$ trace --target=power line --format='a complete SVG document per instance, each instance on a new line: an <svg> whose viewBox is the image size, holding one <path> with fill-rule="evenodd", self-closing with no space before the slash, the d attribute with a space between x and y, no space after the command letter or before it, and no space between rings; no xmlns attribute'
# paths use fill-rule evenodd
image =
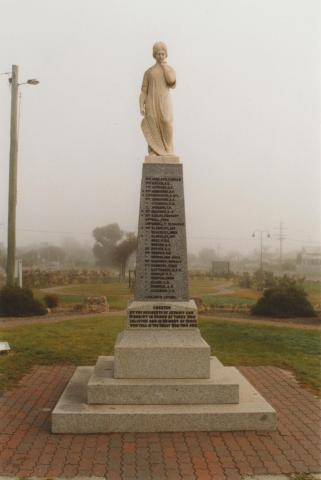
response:
<svg viewBox="0 0 321 480"><path fill-rule="evenodd" d="M34 233L62 234L92 236L92 232L69 231L32 229L19 228L18 231ZM224 241L239 241L248 240L250 237L226 237L204 236L188 236L189 239L209 240ZM308 240L298 239L287 237L283 234L282 242L285 238L289 243L310 244L320 245L320 241L314 240ZM0 229L6 229L6 225L4 223L0 223ZM279 240L279 234L273 237ZM279 230L280 227L275 227Z"/></svg>
<svg viewBox="0 0 321 480"><path fill-rule="evenodd" d="M92 236L92 232L67 231L57 231L37 229L29 229L21 228L16 230L20 231L36 233L62 234L67 234L88 235ZM225 237L203 236L189 236L190 239L204 239L221 241L238 240L246 240L249 238L247 237ZM5 225L0 223L0 228L5 228Z"/></svg>
<svg viewBox="0 0 321 480"><path fill-rule="evenodd" d="M92 236L92 233L86 232L81 232L63 231L56 231L42 230L24 229L17 229L20 231L36 233L40 233L57 234L68 234L81 235Z"/></svg>

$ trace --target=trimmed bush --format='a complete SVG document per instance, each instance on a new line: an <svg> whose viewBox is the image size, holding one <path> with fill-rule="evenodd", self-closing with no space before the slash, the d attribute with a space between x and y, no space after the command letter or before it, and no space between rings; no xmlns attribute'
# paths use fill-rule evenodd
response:
<svg viewBox="0 0 321 480"><path fill-rule="evenodd" d="M59 303L59 299L58 295L54 294L48 294L44 296L44 301L47 307L49 308L53 308L57 307Z"/></svg>
<svg viewBox="0 0 321 480"><path fill-rule="evenodd" d="M46 309L40 301L34 299L32 290L25 288L21 288L17 286L4 286L0 291L0 314L6 316L22 316L43 315L47 313Z"/></svg>
<svg viewBox="0 0 321 480"><path fill-rule="evenodd" d="M292 317L312 317L316 315L311 304L307 298L307 294L302 287L292 284L285 284L277 287L266 289L263 295L251 309L251 314L261 316L281 317L285 318Z"/></svg>

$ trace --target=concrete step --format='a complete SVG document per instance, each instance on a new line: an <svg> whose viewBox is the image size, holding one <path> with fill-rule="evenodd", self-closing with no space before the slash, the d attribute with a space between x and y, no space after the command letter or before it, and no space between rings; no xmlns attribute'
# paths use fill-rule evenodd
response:
<svg viewBox="0 0 321 480"><path fill-rule="evenodd" d="M238 403L239 398L238 371L233 367L225 367L213 356L211 360L210 379L117 379L113 377L114 357L106 357L100 356L88 382L87 398L88 404L161 404L223 404Z"/></svg>
<svg viewBox="0 0 321 480"><path fill-rule="evenodd" d="M276 430L276 412L239 372L237 382L240 387L240 404L212 405L208 404L188 405L91 405L87 404L87 385L94 367L78 367L57 404L52 414L52 433L97 433L120 432L152 432L195 431L227 431L250 430Z"/></svg>

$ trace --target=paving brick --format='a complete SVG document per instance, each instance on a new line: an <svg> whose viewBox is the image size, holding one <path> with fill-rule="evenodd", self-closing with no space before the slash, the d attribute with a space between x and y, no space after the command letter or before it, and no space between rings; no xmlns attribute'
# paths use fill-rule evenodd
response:
<svg viewBox="0 0 321 480"><path fill-rule="evenodd" d="M179 464L179 469L183 477L185 477L185 475L193 475L194 473L194 468L192 464L182 463L184 464Z"/></svg>
<svg viewBox="0 0 321 480"><path fill-rule="evenodd" d="M233 469L225 469L224 474L225 472L226 478L226 480L242 480L242 475Z"/></svg>
<svg viewBox="0 0 321 480"><path fill-rule="evenodd" d="M62 476L68 478L72 478L78 475L78 470L79 470L77 465L65 464L64 468L63 469Z"/></svg>
<svg viewBox="0 0 321 480"><path fill-rule="evenodd" d="M181 480L182 478L178 469L168 468L170 469L166 469L166 475L168 480Z"/></svg>
<svg viewBox="0 0 321 480"><path fill-rule="evenodd" d="M49 470L49 465L42 465L38 464L33 470L33 475L36 477L45 477L47 476L48 468Z"/></svg>
<svg viewBox="0 0 321 480"><path fill-rule="evenodd" d="M253 469L249 464L245 463L242 463L240 461L237 465L239 472L243 475L252 475L254 474L254 470Z"/></svg>
<svg viewBox="0 0 321 480"><path fill-rule="evenodd" d="M50 466L50 467L47 472L47 475L49 478L54 477L58 477L62 476L63 468L63 466L56 465L54 466Z"/></svg>
<svg viewBox="0 0 321 480"><path fill-rule="evenodd" d="M102 465L97 463L94 463L93 465L91 474L95 477L104 477L106 474L106 465Z"/></svg>
<svg viewBox="0 0 321 480"><path fill-rule="evenodd" d="M89 476L104 477L110 480L128 480L138 478L142 480L194 479L239 480L242 475L260 475L304 473L320 471L320 400L298 385L292 375L275 367L240 367L241 371L265 398L276 408L279 420L277 432L217 432L135 433L96 435L54 435L50 433L50 411L43 411L44 407L52 410L75 368L68 366L35 367L24 377L17 388L5 393L0 399L0 475L27 477L60 477Z"/></svg>
<svg viewBox="0 0 321 480"><path fill-rule="evenodd" d="M20 478L25 478L29 477L33 475L33 470L26 469L23 469L19 470L14 474Z"/></svg>

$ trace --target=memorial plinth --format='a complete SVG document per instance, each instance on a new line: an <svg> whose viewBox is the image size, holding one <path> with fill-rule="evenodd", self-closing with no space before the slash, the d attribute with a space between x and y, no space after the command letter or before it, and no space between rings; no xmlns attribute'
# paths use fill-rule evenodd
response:
<svg viewBox="0 0 321 480"><path fill-rule="evenodd" d="M272 430L276 428L276 415L274 410L234 367L225 367L214 357L210 357L210 348L201 335L197 325L197 309L194 301L189 299L183 176L183 168L176 156L146 156L143 166L139 215L136 279L134 298L128 307L127 326L116 338L114 357L99 357L95 367L78 367L52 414L52 431L56 433L78 433L192 431Z"/></svg>

